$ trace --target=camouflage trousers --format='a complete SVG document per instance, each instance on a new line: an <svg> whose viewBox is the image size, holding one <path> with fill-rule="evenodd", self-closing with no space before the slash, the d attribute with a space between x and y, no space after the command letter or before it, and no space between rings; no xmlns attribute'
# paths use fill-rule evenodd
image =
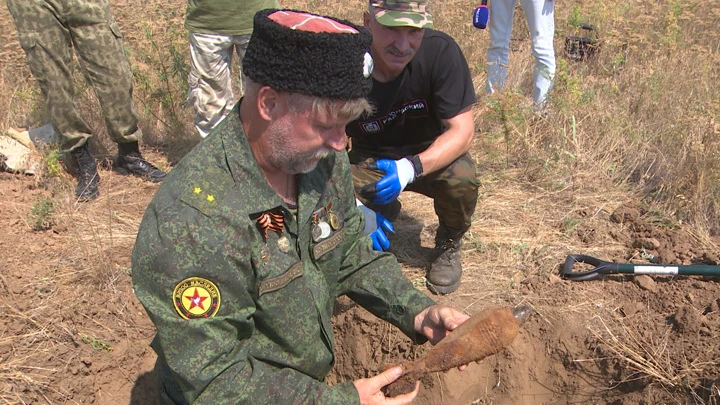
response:
<svg viewBox="0 0 720 405"><path fill-rule="evenodd" d="M93 135L91 129L81 116L73 97L74 93L72 49L74 48L85 78L92 87L102 108L109 136L114 142L123 143L137 141L143 136L138 126L138 117L132 102L133 83L131 70L123 48L120 30L111 13L107 0L7 0L7 5L16 25L20 44L26 54L30 70L38 82L47 106L51 121L56 131L62 138L61 148L67 152L81 146Z"/></svg>
<svg viewBox="0 0 720 405"><path fill-rule="evenodd" d="M433 199L435 212L439 221L439 227L436 237L436 244L450 239L459 241L471 225L474 212L477 204L479 183L476 171L476 165L470 154L466 153L445 168L423 176L410 184L404 189L422 194ZM359 191L363 186L377 181L384 176L382 172L367 169L358 164L375 158L362 155L352 150L349 152L356 197L367 206L382 214L392 222L397 218L400 210L400 203L396 199L392 204L382 205L377 205L359 196Z"/></svg>
<svg viewBox="0 0 720 405"><path fill-rule="evenodd" d="M196 115L194 122L197 130L201 137L205 137L232 109L235 103L232 84L232 58L234 49L240 62L244 56L251 35L238 35L210 34L190 32L190 57L191 63L189 79L188 104L195 109ZM242 85L240 81L239 87L242 94Z"/></svg>

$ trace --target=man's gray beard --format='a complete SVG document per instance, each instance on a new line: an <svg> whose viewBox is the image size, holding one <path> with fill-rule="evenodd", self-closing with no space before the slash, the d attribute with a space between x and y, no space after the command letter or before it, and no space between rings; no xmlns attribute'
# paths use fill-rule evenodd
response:
<svg viewBox="0 0 720 405"><path fill-rule="evenodd" d="M328 155L332 151L324 147L323 149L312 153L307 153L300 156L294 156L294 158L288 158L283 163L283 168L286 172L296 174L310 172L315 169L320 160Z"/></svg>
<svg viewBox="0 0 720 405"><path fill-rule="evenodd" d="M271 153L267 158L272 165L286 173L291 174L307 173L315 169L319 160L327 156L333 150L325 147L319 150L305 153L299 155L289 150L288 145L287 136L293 128L289 125L282 125L273 129L269 135L269 142L274 148Z"/></svg>

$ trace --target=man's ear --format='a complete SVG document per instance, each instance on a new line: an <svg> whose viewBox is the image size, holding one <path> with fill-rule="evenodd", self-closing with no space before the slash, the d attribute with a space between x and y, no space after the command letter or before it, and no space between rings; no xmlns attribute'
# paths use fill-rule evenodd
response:
<svg viewBox="0 0 720 405"><path fill-rule="evenodd" d="M363 24L365 29L369 30L371 28L369 28L371 17L368 11L365 11L363 14Z"/></svg>
<svg viewBox="0 0 720 405"><path fill-rule="evenodd" d="M257 96L257 108L261 118L266 121L271 121L279 115L279 95L278 91L268 86L264 86L259 89Z"/></svg>

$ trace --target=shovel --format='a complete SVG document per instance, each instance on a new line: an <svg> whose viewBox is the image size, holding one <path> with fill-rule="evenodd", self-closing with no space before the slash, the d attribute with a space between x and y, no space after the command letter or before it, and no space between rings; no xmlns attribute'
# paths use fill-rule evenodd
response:
<svg viewBox="0 0 720 405"><path fill-rule="evenodd" d="M691 275L720 276L720 266L706 265L676 265L654 264L639 264L617 263L605 261L590 256L579 254L572 254L567 256L564 265L561 270L561 277L572 280L579 281L583 281L599 279L609 274L652 275ZM573 266L577 263L587 264L595 267L591 269L583 271L573 271Z"/></svg>

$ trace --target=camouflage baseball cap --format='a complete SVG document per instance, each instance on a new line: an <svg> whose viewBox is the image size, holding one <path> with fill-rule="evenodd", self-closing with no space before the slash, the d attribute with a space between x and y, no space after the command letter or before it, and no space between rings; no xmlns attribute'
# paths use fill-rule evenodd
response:
<svg viewBox="0 0 720 405"><path fill-rule="evenodd" d="M419 28L432 28L433 24L433 20L428 8L428 0L374 0L370 2L375 11L375 18L380 24L391 27L405 26Z"/></svg>

